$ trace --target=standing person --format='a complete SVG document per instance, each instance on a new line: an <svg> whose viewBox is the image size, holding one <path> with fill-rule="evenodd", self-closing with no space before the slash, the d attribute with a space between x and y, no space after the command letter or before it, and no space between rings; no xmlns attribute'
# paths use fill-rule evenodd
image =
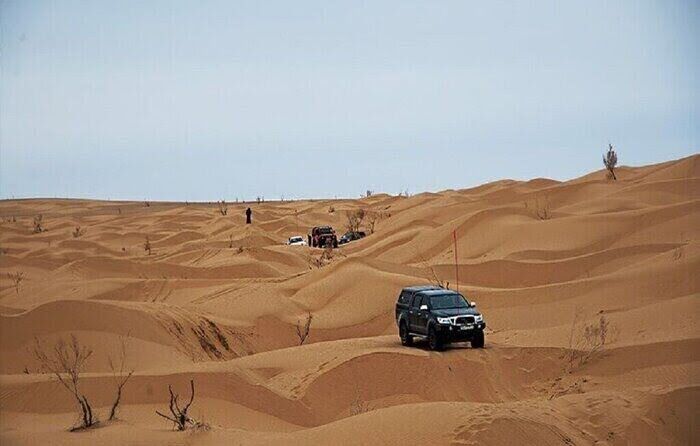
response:
<svg viewBox="0 0 700 446"><path fill-rule="evenodd" d="M251 224L252 211L250 207L248 207L245 212L246 216L246 224Z"/></svg>

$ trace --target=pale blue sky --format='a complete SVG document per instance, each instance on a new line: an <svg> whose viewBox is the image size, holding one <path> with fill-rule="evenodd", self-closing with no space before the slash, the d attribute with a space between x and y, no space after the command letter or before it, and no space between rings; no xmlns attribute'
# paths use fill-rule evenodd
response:
<svg viewBox="0 0 700 446"><path fill-rule="evenodd" d="M539 2L429 1L263 1L4 1L0 1L0 197L87 197L121 199L209 200L264 197L355 197L368 189L393 193L462 188L497 179L545 177L567 179L602 167L601 158L609 140L615 144L622 164L639 165L697 154L699 138L700 1L543 1Z"/></svg>

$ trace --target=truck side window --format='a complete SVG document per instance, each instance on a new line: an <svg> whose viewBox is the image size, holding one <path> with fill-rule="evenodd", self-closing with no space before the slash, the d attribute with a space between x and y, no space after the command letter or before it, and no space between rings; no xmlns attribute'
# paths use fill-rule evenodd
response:
<svg viewBox="0 0 700 446"><path fill-rule="evenodd" d="M422 296L418 294L419 295L415 295L411 306L414 308L419 308L421 304Z"/></svg>
<svg viewBox="0 0 700 446"><path fill-rule="evenodd" d="M406 292L402 292L400 296L399 301L402 304L408 304L410 299L410 293Z"/></svg>

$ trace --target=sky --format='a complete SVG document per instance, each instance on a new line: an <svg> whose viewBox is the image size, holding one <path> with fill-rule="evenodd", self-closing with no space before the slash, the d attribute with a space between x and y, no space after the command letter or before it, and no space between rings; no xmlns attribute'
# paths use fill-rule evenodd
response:
<svg viewBox="0 0 700 446"><path fill-rule="evenodd" d="M700 153L700 1L621 1L344 1L12 1L0 0L0 198L43 197L200 201L251 199L358 197L367 190L394 194L464 188L499 179L571 178L602 168L602 155L612 142L622 165L644 165Z"/></svg>

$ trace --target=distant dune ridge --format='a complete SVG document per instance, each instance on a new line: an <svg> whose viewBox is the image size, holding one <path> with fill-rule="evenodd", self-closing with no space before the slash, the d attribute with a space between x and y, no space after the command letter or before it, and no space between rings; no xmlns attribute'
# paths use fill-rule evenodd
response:
<svg viewBox="0 0 700 446"><path fill-rule="evenodd" d="M699 444L700 358L700 154L683 159L644 167L616 169L617 181L607 179L604 169L564 183L545 179L494 182L470 189L399 197L380 194L357 200L284 201L253 204L253 225L245 225L245 204L229 203L227 216L215 204L32 199L0 201L0 444L295 444L614 445ZM488 324L484 351L457 344L443 352L400 346L394 319L394 303L401 287L439 279L457 288L452 233L457 230L459 290L476 301ZM40 373L31 351L36 336L47 346L72 334L94 350L81 384L101 421L98 427L78 434L67 431L77 418L76 401L48 374ZM314 225L331 225L342 234L347 212L362 208L376 218L374 234L333 251L329 260L321 249L284 246L287 236L305 235ZM187 395L191 378L197 387L190 415L211 425L211 429L187 433L177 432L154 412L168 407L168 384ZM113 393L107 357L117 355L125 335L127 364L136 371L125 387L117 421L106 422ZM598 327L601 320L606 324L605 345L584 359L585 327ZM296 328L312 315L308 339L300 346ZM39 214L44 232L33 233L33 218Z"/></svg>

